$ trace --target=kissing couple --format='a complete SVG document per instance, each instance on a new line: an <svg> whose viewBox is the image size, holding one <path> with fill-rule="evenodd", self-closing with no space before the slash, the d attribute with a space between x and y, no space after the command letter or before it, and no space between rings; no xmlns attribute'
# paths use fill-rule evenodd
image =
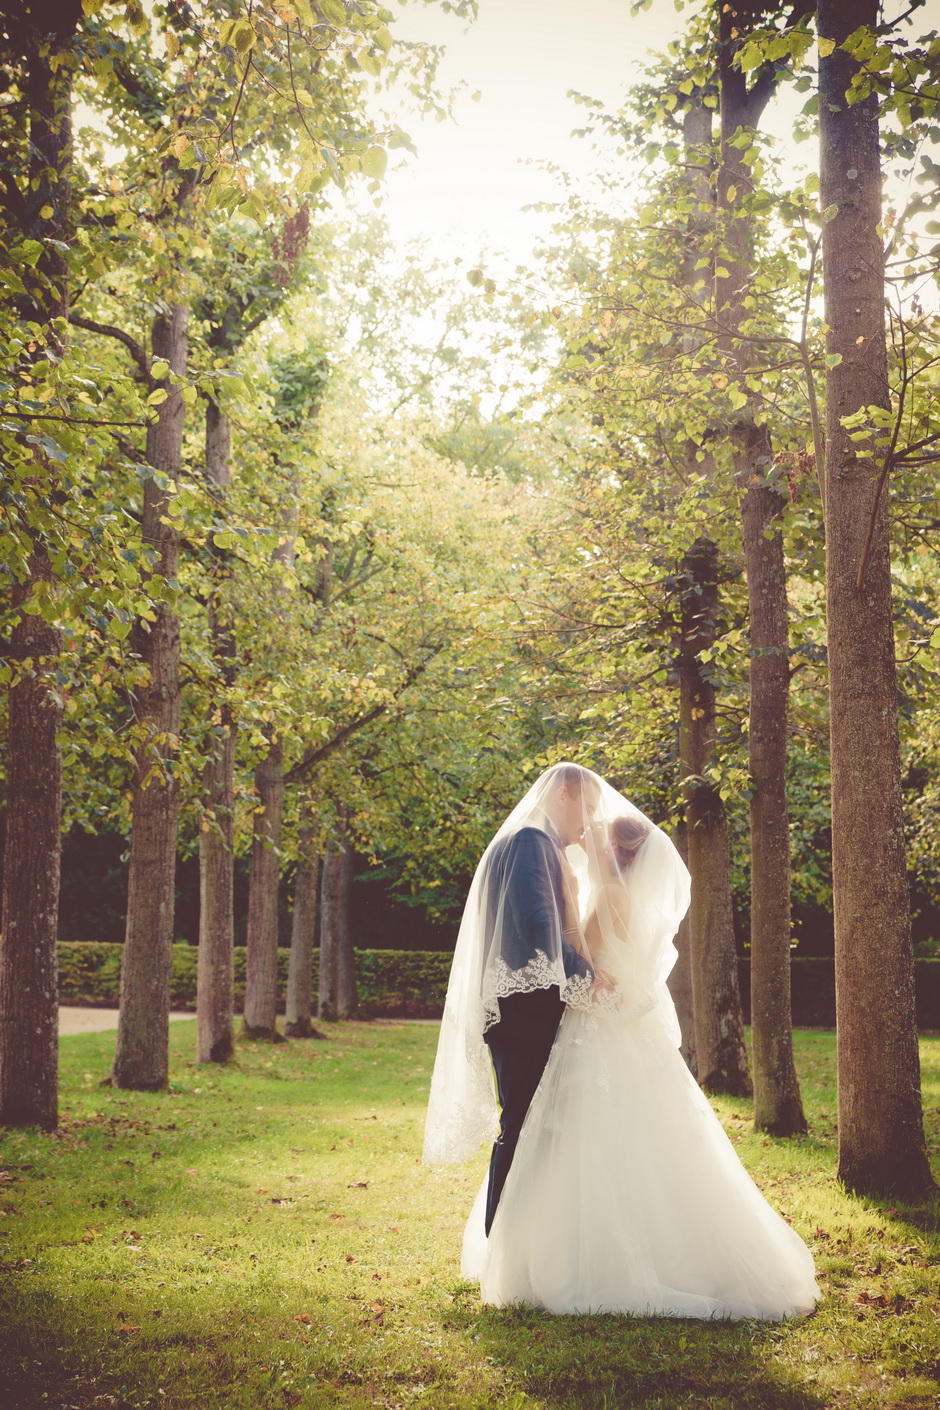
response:
<svg viewBox="0 0 940 1410"><path fill-rule="evenodd" d="M666 980L677 956L673 940L690 901L690 875L670 838L598 775L576 764L559 764L544 772L494 835L477 868L463 913L448 988L426 1120L424 1159L431 1164L466 1159L495 1137L489 1168L465 1227L462 1276L480 1283L482 1300L492 1305L527 1304L557 1312L777 1320L810 1313L819 1298L811 1255L793 1228L763 1199L681 1056L679 1027Z"/></svg>

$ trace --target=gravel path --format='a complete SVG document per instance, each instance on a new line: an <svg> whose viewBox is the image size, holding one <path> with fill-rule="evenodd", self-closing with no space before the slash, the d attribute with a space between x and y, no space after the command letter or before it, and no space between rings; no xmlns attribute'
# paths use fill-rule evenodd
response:
<svg viewBox="0 0 940 1410"><path fill-rule="evenodd" d="M119 1013L118 1009L109 1009L61 1005L59 1009L59 1037L85 1033L117 1030ZM196 1015L189 1013L170 1013L170 1020L194 1019Z"/></svg>
<svg viewBox="0 0 940 1410"><path fill-rule="evenodd" d="M117 1030L119 1009L111 1009L60 1005L59 1010L59 1037L85 1033ZM439 1025L440 1019L381 1018L372 1020L377 1023L401 1023L431 1025ZM190 1012L177 1012L169 1014L171 1021L195 1019L195 1014Z"/></svg>

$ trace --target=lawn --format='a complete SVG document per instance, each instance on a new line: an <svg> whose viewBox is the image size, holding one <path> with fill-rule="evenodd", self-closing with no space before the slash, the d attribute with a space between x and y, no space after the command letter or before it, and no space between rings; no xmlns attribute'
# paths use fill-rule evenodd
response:
<svg viewBox="0 0 940 1410"><path fill-rule="evenodd" d="M0 1139L0 1405L5 1410L124 1409L264 1410L426 1406L438 1410L611 1410L615 1409L814 1410L818 1407L937 1408L940 1398L940 1204L921 1212L847 1197L834 1179L834 1036L800 1032L798 1058L813 1134L795 1142L758 1137L749 1129L747 1102L723 1099L715 1104L753 1177L813 1247L827 1298L813 1319L777 1326L608 1317L557 1318L531 1311L483 1309L458 1269L462 1223L485 1168L483 1152L470 1166L428 1170L419 1161L423 1113L436 1039L434 1025L345 1024L328 1027L329 1041L239 1045L237 1064L227 1071L194 1065L194 1022L172 1025L172 1085L163 1095L119 1093L98 1085L113 1055L113 1033L63 1040L63 1122L56 1134L12 1133ZM940 1156L940 1038L923 1040L924 1092L933 1155Z"/></svg>

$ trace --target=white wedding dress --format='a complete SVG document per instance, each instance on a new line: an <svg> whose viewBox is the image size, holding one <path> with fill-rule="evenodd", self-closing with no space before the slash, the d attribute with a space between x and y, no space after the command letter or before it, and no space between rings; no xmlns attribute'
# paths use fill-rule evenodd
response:
<svg viewBox="0 0 940 1410"><path fill-rule="evenodd" d="M630 945L610 937L599 958L618 981L624 998L619 1010L566 1010L544 1074L528 1113L488 1239L483 1232L485 1182L464 1233L462 1275L480 1282L482 1301L499 1306L524 1302L557 1313L605 1312L709 1318L781 1319L811 1313L819 1297L811 1255L795 1231L769 1206L746 1171L677 1048L674 1012L667 995L631 1007L637 976Z"/></svg>
<svg viewBox="0 0 940 1410"><path fill-rule="evenodd" d="M541 775L499 829L474 875L459 932L433 1074L425 1132L424 1159L433 1164L466 1159L498 1130L493 1071L484 1035L499 1020L504 996L555 987L566 1006L548 1061L525 1118L488 1238L484 1229L486 1181L465 1229L463 1275L479 1281L484 1303L530 1304L558 1313L605 1312L695 1317L779 1319L811 1313L819 1297L811 1255L795 1231L768 1205L744 1168L679 1052L679 1026L665 981L676 957L673 940L690 901L690 875L670 838L600 777L576 766L559 764ZM543 852L551 859L557 846L560 897L535 874L502 875L505 840L525 828L546 831ZM570 976L565 942L590 952L599 982Z"/></svg>

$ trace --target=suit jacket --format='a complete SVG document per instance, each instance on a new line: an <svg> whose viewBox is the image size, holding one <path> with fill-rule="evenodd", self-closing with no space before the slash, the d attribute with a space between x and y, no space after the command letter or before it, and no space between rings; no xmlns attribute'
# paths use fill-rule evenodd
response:
<svg viewBox="0 0 940 1410"><path fill-rule="evenodd" d="M560 848L550 835L538 827L526 826L498 841L491 850L484 880L486 951L494 941L498 906L502 899L500 947L502 956L511 970L523 969L539 949L548 955L553 937L564 928L564 891ZM565 1006L555 987L511 995L499 1000L501 1020L487 1032L503 1041L512 1037L522 1042L539 1041L556 1028ZM592 977L593 970L583 957L562 936L562 959L565 975Z"/></svg>

